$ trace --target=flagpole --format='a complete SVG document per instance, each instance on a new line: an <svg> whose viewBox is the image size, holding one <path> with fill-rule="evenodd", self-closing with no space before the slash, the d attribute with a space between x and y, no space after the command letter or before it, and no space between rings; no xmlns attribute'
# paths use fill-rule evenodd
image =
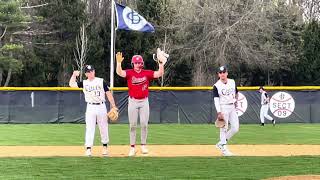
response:
<svg viewBox="0 0 320 180"><path fill-rule="evenodd" d="M111 41L110 50L110 87L113 88L114 86L114 23L115 15L114 4L114 0L111 0L111 38L110 43Z"/></svg>

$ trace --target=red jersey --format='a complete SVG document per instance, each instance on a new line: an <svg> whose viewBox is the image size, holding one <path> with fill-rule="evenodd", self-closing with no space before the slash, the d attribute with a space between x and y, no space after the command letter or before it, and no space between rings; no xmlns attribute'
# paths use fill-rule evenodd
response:
<svg viewBox="0 0 320 180"><path fill-rule="evenodd" d="M133 70L133 69L124 70L126 71L126 76L128 87L129 96L136 99L143 99L147 97L148 97L149 93L148 89L150 80L154 79L154 71L150 70L146 70L142 69L139 73Z"/></svg>

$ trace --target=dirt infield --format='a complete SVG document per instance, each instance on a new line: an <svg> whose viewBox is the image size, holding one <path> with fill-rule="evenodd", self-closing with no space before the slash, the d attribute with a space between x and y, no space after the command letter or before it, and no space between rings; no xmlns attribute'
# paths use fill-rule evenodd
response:
<svg viewBox="0 0 320 180"><path fill-rule="evenodd" d="M320 155L320 145L229 145L229 149L238 156L288 156L311 155ZM0 146L0 157L41 157L64 156L84 156L84 147L80 146ZM150 145L148 146L150 153L146 156L153 157L172 157L193 156L197 157L206 156L204 157L213 156L221 156L221 152L216 149L214 145ZM109 145L109 157L125 157L129 151L129 146L119 145ZM93 156L101 156L101 146L97 146L93 148ZM146 155L141 155L139 145L137 148L137 156L144 156Z"/></svg>

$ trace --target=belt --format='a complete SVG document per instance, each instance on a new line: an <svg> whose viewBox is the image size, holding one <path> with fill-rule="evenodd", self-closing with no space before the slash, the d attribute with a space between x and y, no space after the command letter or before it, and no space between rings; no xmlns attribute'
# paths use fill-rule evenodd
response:
<svg viewBox="0 0 320 180"><path fill-rule="evenodd" d="M92 103L88 102L88 104L95 105L99 105L104 104L104 102L98 103Z"/></svg>
<svg viewBox="0 0 320 180"><path fill-rule="evenodd" d="M234 103L229 103L227 104L220 104L223 105L234 105Z"/></svg>

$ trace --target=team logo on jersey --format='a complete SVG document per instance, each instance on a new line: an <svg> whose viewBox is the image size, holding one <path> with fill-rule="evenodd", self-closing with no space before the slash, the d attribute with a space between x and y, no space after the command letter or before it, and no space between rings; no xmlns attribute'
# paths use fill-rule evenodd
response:
<svg viewBox="0 0 320 180"><path fill-rule="evenodd" d="M237 103L236 112L238 116L239 117L245 113L247 109L248 103L246 98L242 93L238 92L238 99Z"/></svg>
<svg viewBox="0 0 320 180"><path fill-rule="evenodd" d="M234 94L235 93L235 89L234 88L231 88L227 89L223 89L221 90L221 94L227 96L231 94Z"/></svg>
<svg viewBox="0 0 320 180"><path fill-rule="evenodd" d="M86 85L85 84L84 89L89 92L99 90L103 89L98 85L93 85L95 86L90 85L92 86L88 85Z"/></svg>
<svg viewBox="0 0 320 180"><path fill-rule="evenodd" d="M284 118L288 117L294 112L295 106L295 102L293 98L289 93L283 92L279 92L275 94L274 94L270 100L270 110L273 114L274 115L279 118Z"/></svg>
<svg viewBox="0 0 320 180"><path fill-rule="evenodd" d="M133 85L137 85L145 83L147 81L147 77L146 76L139 78L137 78L133 76L132 79L132 83Z"/></svg>

